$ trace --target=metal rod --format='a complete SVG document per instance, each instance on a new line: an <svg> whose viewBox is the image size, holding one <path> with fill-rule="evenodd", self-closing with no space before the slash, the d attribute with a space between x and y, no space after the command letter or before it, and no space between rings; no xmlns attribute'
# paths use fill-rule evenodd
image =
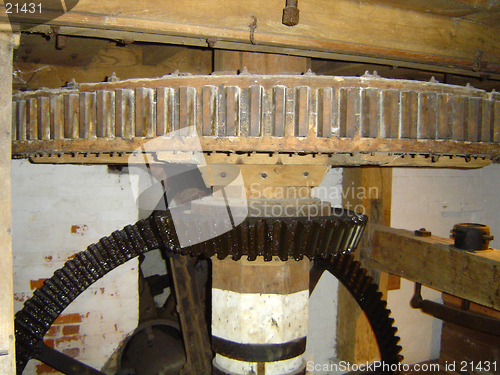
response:
<svg viewBox="0 0 500 375"><path fill-rule="evenodd" d="M409 304L416 309L420 309L425 313L447 322L458 325L474 330L493 335L500 336L500 319L496 319L447 306L428 300L424 300L421 295L421 283L415 283L415 288L414 295Z"/></svg>

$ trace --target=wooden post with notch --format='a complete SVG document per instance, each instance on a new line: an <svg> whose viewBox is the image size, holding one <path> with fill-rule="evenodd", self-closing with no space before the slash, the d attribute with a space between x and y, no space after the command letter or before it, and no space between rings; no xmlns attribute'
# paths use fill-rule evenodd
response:
<svg viewBox="0 0 500 375"><path fill-rule="evenodd" d="M370 225L375 223L390 226L392 183L392 168L384 167L352 167L343 169L343 207L363 213L369 217L369 221L355 255L356 259L360 261L379 286L380 291L387 297L388 275L372 268L369 257L371 245L371 230ZM341 360L349 361L351 363L362 363L379 359L378 348L367 320L356 302L345 288L340 287L338 295L337 328L337 357Z"/></svg>

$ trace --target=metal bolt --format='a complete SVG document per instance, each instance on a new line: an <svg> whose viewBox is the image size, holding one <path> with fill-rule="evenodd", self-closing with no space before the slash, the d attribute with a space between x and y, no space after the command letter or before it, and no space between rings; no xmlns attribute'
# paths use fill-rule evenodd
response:
<svg viewBox="0 0 500 375"><path fill-rule="evenodd" d="M107 77L107 82L115 82L119 81L119 78L116 76L115 72L112 72L111 76Z"/></svg>
<svg viewBox="0 0 500 375"><path fill-rule="evenodd" d="M224 178L226 177L226 172L221 172L220 175L223 179Z"/></svg>
<svg viewBox="0 0 500 375"><path fill-rule="evenodd" d="M267 178L267 173L263 172L261 175L261 176L263 179Z"/></svg>
<svg viewBox="0 0 500 375"><path fill-rule="evenodd" d="M309 176L309 172L306 171L303 173L304 177L308 177Z"/></svg>
<svg viewBox="0 0 500 375"><path fill-rule="evenodd" d="M282 23L287 26L294 26L298 24L299 22L299 17L298 0L287 0L286 2L286 6L283 10L283 12Z"/></svg>
<svg viewBox="0 0 500 375"><path fill-rule="evenodd" d="M215 37L208 37L206 40L207 43L209 48L214 48L216 43L217 43L218 39Z"/></svg>
<svg viewBox="0 0 500 375"><path fill-rule="evenodd" d="M415 236L424 237L429 237L433 234L431 232L426 230L426 228L421 228L419 229L414 231Z"/></svg>

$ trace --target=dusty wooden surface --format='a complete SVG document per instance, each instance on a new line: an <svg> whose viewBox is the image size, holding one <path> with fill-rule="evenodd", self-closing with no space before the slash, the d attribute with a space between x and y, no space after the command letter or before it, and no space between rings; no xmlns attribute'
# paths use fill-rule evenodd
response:
<svg viewBox="0 0 500 375"><path fill-rule="evenodd" d="M290 56L275 54L238 51L232 51L214 50L214 72L220 71L236 73L242 72L246 68L249 73L254 74L299 74L306 73L311 64L310 59L297 56Z"/></svg>
<svg viewBox="0 0 500 375"><path fill-rule="evenodd" d="M451 17L363 2L340 0L334 3L324 0L316 0L300 3L300 23L293 27L286 27L280 22L284 5L281 0L247 0L235 2L224 2L213 0L201 2L192 0L166 3L159 0L146 2L113 0L104 3L82 0L71 11L51 21L50 25L61 25L60 33L71 32L76 34L91 30L100 36L116 39L137 40L160 35L179 38L176 43L208 46L207 38L217 38L209 43L215 48L223 48L255 50L256 46L265 47L270 52L301 54L314 53L319 57L326 52L389 59L393 61L409 61L495 73L500 73L500 58L497 53L500 37L495 27L489 26L492 22L481 24ZM64 28L79 28L83 30L68 30ZM49 9L44 16L51 15ZM480 19L486 17L477 13Z"/></svg>
<svg viewBox="0 0 500 375"><path fill-rule="evenodd" d="M15 359L13 313L13 289L12 266L11 223L11 167L10 163L11 153L11 142L10 138L11 128L10 122L11 114L11 73L13 40L12 35L0 32L0 115L0 232L0 273L1 277L0 288L0 374L13 375L15 371Z"/></svg>
<svg viewBox="0 0 500 375"><path fill-rule="evenodd" d="M103 39L77 38L68 40L67 46L61 50L55 48L55 38L48 40L44 35L34 34L22 35L21 41L22 45L15 51L14 80L14 88L25 90L35 90L41 87L52 88L60 88L73 79L76 83L89 82L103 82L114 73L119 79L160 77L172 73L177 70L181 72L189 72L193 74L210 74L212 70L212 51L207 49L193 49L170 45L138 44L125 45Z"/></svg>
<svg viewBox="0 0 500 375"><path fill-rule="evenodd" d="M449 323L444 322L441 337L441 342L440 363L456 363L456 371L464 370L471 374L500 374L500 356L499 337L469 329ZM469 311L477 314L500 319L500 311L496 310L474 303L470 303ZM443 301L445 305L460 309L462 308L462 299L443 293Z"/></svg>
<svg viewBox="0 0 500 375"><path fill-rule="evenodd" d="M476 20L486 14L490 14L491 20L482 21L493 26L498 26L499 14L499 8L500 2L497 0L492 1L486 0L364 0L365 2L388 6L392 6L414 11L417 11L457 18ZM496 22L493 22L493 17L496 17Z"/></svg>
<svg viewBox="0 0 500 375"><path fill-rule="evenodd" d="M459 297L499 310L500 306L500 251L492 249L480 252L471 252L458 249L452 246L453 240L434 236L428 237L416 237L412 231L378 226L374 228L373 241L373 248L371 256L374 266L405 278Z"/></svg>

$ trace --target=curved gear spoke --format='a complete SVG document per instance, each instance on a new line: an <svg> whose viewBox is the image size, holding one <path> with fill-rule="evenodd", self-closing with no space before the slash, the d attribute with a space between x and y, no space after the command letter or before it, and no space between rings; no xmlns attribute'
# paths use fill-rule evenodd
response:
<svg viewBox="0 0 500 375"><path fill-rule="evenodd" d="M52 348L46 345L43 341L39 341L35 348L34 354L33 358L40 361L65 374L74 375L105 375L104 373L93 368L75 359Z"/></svg>

